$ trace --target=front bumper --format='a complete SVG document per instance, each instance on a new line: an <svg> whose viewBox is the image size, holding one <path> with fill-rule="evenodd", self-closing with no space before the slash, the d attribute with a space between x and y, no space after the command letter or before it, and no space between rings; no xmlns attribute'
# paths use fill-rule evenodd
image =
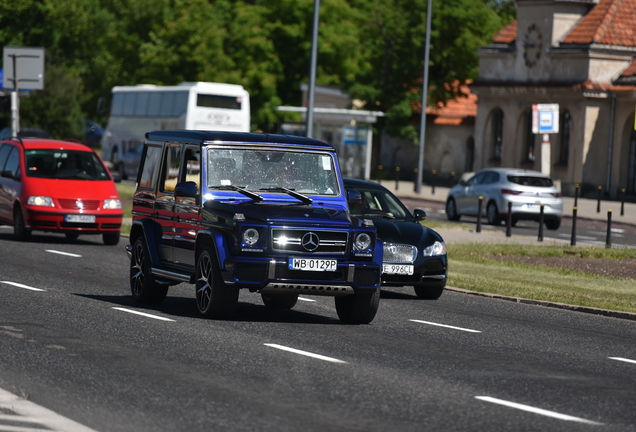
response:
<svg viewBox="0 0 636 432"><path fill-rule="evenodd" d="M43 231L70 232L78 232L86 234L97 234L107 232L117 232L121 230L123 213L81 213L84 215L91 215L95 216L95 223L66 222L65 217L69 214L80 214L78 213L72 213L50 212L25 208L25 222L28 229Z"/></svg>
<svg viewBox="0 0 636 432"><path fill-rule="evenodd" d="M381 278L383 286L394 286L398 287L405 286L440 286L444 287L446 285L448 260L445 254L440 256L426 257L418 257L414 264L414 270L412 275L387 274L383 273Z"/></svg>
<svg viewBox="0 0 636 432"><path fill-rule="evenodd" d="M257 258L236 260L228 258L225 262L225 269L221 272L225 283L248 289L253 292L296 292L307 294L334 296L353 294L359 292L378 290L380 286L381 267L374 262L355 262L339 260L336 271L315 271L293 270L289 269L287 258L281 258Z"/></svg>

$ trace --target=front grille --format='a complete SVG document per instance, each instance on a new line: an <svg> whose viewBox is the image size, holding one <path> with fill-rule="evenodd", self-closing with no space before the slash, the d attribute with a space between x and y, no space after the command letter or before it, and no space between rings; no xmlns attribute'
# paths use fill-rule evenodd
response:
<svg viewBox="0 0 636 432"><path fill-rule="evenodd" d="M76 209L93 210L97 210L99 206L100 202L99 200L92 200L70 199L58 199L60 206L64 209Z"/></svg>
<svg viewBox="0 0 636 432"><path fill-rule="evenodd" d="M379 278L379 271L376 269L356 268L354 276L354 281L357 285L362 286L373 286L378 284Z"/></svg>
<svg viewBox="0 0 636 432"><path fill-rule="evenodd" d="M121 224L102 224L102 229L117 229L121 228Z"/></svg>
<svg viewBox="0 0 636 432"><path fill-rule="evenodd" d="M60 225L61 228L79 228L92 229L96 229L98 228L98 224L94 223L83 223L65 222L61 222Z"/></svg>
<svg viewBox="0 0 636 432"><path fill-rule="evenodd" d="M316 254L345 254L348 240L348 232L344 231L310 230L308 229L272 229L272 249L281 252L307 253Z"/></svg>
<svg viewBox="0 0 636 432"><path fill-rule="evenodd" d="M392 263L413 263L417 256L417 248L411 245L390 243L384 243L383 248L383 262Z"/></svg>

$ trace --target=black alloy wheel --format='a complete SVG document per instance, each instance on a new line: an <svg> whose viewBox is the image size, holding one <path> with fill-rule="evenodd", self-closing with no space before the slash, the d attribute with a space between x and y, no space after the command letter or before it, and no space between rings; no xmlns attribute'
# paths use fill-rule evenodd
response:
<svg viewBox="0 0 636 432"><path fill-rule="evenodd" d="M196 270L196 284L195 282L197 308L202 315L210 318L223 319L231 318L234 314L238 303L239 291L237 288L226 286L221 276L216 259L216 255L211 247L207 246L202 251L197 261Z"/></svg>
<svg viewBox="0 0 636 432"><path fill-rule="evenodd" d="M374 318L378 309L380 297L380 288L371 293L365 292L352 295L339 296L335 297L335 303L337 314L341 321L348 324L369 324Z"/></svg>
<svg viewBox="0 0 636 432"><path fill-rule="evenodd" d="M422 299L433 300L438 299L442 295L444 288L443 286L433 286L435 287L421 286L422 285L413 287L418 298Z"/></svg>
<svg viewBox="0 0 636 432"><path fill-rule="evenodd" d="M130 281L132 298L141 303L161 303L165 299L168 289L168 285L162 285L157 283L151 273L151 262L149 253L143 237L138 237L134 244L130 264Z"/></svg>
<svg viewBox="0 0 636 432"><path fill-rule="evenodd" d="M500 225L501 221L501 217L498 210L497 205L492 201L488 203L487 210L487 218L488 224L493 225Z"/></svg>
<svg viewBox="0 0 636 432"><path fill-rule="evenodd" d="M28 241L31 235L31 230L27 229L25 223L24 217L20 206L16 205L14 209L14 224L13 222L14 230L14 236L16 240L21 241Z"/></svg>
<svg viewBox="0 0 636 432"><path fill-rule="evenodd" d="M448 220L454 221L458 221L460 220L460 216L457 212L456 203L454 199L453 198L449 198L446 203L446 213Z"/></svg>

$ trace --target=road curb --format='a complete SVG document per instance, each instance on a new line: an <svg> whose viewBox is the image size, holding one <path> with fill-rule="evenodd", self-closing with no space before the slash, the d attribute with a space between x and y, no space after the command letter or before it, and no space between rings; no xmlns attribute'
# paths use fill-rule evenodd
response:
<svg viewBox="0 0 636 432"><path fill-rule="evenodd" d="M598 308L581 306L545 301L498 295L489 293L485 293L447 286L445 289L451 291L467 294L503 300L512 301L518 303L536 305L562 309L579 312L616 318L636 321L636 313L607 310Z"/></svg>

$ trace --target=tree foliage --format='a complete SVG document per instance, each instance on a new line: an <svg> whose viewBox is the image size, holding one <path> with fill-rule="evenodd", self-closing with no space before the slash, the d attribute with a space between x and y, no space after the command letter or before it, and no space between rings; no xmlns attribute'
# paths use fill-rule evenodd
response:
<svg viewBox="0 0 636 432"><path fill-rule="evenodd" d="M143 84L175 85L185 81L208 81L241 84L250 91L253 128L274 132L281 115L275 110L278 105L301 105L301 84L308 83L314 0L0 0L0 42L4 45L45 47L46 53L46 90L34 92L21 106L22 124L45 128L57 137L76 137L81 119L88 116L104 123L107 115L96 112L98 98L109 97L112 86ZM339 86L364 103L366 109L386 111L388 115L386 126L391 133L414 138L417 132L411 120L418 111L421 95L427 0L321 0L317 78L317 84ZM445 0L433 2L429 80L430 84L429 103L443 102L457 94L458 87L445 85L474 78L477 70L476 50L488 42L493 33L510 20L512 0ZM9 122L9 112L0 114L0 121Z"/></svg>

